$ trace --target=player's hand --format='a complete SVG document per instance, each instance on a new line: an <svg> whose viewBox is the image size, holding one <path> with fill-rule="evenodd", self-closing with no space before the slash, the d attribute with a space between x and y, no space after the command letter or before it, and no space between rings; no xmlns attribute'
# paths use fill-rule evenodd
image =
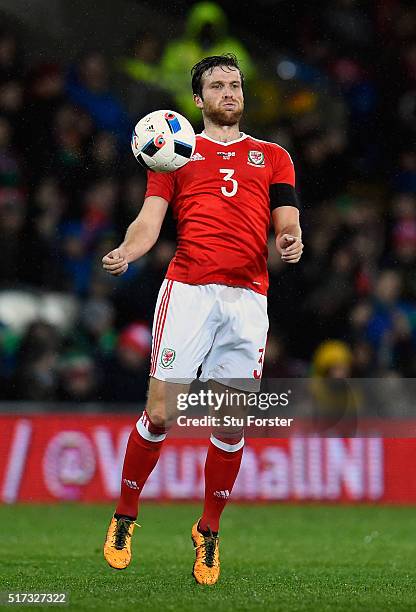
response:
<svg viewBox="0 0 416 612"><path fill-rule="evenodd" d="M301 238L288 234L284 234L276 239L276 246L278 251L281 255L282 261L289 263L296 263L300 260L303 250L303 244Z"/></svg>
<svg viewBox="0 0 416 612"><path fill-rule="evenodd" d="M124 248L121 246L109 252L109 253L102 258L103 268L112 275L117 276L124 274L128 268L127 255Z"/></svg>

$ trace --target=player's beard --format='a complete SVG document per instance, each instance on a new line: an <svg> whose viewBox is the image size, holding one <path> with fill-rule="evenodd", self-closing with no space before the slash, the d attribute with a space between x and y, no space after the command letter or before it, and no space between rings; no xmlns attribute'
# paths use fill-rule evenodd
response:
<svg viewBox="0 0 416 612"><path fill-rule="evenodd" d="M226 110L220 107L216 107L205 101L204 104L204 113L205 117L215 124L223 126L230 126L238 124L240 120L243 113L244 108L244 104L241 102L241 106L237 106L235 110Z"/></svg>

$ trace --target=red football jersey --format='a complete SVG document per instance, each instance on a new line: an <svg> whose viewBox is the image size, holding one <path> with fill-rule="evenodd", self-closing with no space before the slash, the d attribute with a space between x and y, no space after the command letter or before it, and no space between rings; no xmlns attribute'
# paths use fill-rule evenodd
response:
<svg viewBox="0 0 416 612"><path fill-rule="evenodd" d="M214 283L248 288L265 295L268 287L267 260L267 245L270 217L269 186L275 183L295 184L295 176L293 163L287 151L276 144L256 139L244 133L238 140L225 143L216 141L201 133L196 139L196 149L191 159L183 168L171 173L160 173L148 172L146 196L159 196L170 202L177 222L177 249L167 271L166 278L190 284L203 284Z"/></svg>

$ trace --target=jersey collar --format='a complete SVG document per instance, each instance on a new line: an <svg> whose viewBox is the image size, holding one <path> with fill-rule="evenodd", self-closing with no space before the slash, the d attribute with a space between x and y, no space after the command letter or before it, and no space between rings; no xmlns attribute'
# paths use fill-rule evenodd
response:
<svg viewBox="0 0 416 612"><path fill-rule="evenodd" d="M242 132L240 138L232 141L227 142L223 142L215 140L206 135L204 131L199 134L198 135L216 144L224 146L228 146L240 142L248 137L248 135Z"/></svg>

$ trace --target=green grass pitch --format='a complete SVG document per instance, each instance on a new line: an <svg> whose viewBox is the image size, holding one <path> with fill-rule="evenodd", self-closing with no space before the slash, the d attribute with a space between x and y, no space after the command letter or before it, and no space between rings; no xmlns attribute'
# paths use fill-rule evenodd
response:
<svg viewBox="0 0 416 612"><path fill-rule="evenodd" d="M112 508L101 505L20 505L0 508L0 590L20 592L69 592L69 605L65 609L80 610L227 612L256 611L291 612L416 611L416 509L403 507L294 505L230 505L223 515L220 544L222 571L219 583L211 588L195 585L191 572L194 555L190 537L191 524L198 516L200 505L143 505L139 521L143 527L135 532L132 565L124 571L110 570L102 556L102 544ZM28 611L40 606L24 606Z"/></svg>

